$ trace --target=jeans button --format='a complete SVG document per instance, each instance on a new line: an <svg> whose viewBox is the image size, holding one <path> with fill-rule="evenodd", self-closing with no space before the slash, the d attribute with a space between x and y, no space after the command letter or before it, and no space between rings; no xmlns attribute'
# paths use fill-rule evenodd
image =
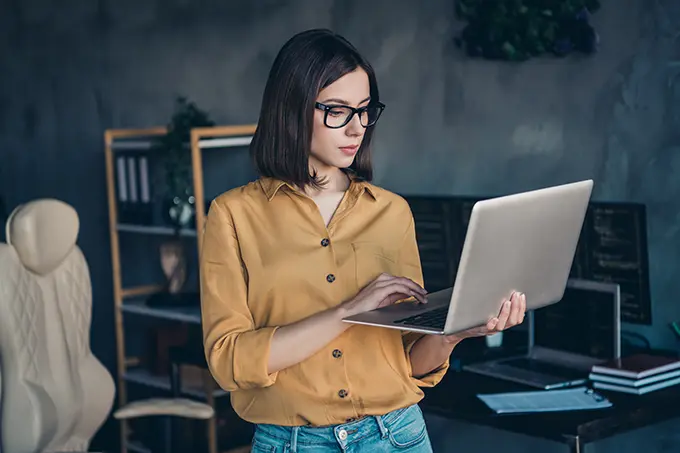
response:
<svg viewBox="0 0 680 453"><path fill-rule="evenodd" d="M348 435L347 431L343 429L342 428L339 432L338 430L338 436L340 440L346 440Z"/></svg>

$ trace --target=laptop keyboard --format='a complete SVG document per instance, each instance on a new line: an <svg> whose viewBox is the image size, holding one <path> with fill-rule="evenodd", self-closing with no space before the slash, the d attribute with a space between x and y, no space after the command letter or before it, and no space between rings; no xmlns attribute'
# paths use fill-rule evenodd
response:
<svg viewBox="0 0 680 453"><path fill-rule="evenodd" d="M585 373L568 367L528 358L517 358L501 362L502 365L542 374L544 375L557 376L567 378L583 378Z"/></svg>
<svg viewBox="0 0 680 453"><path fill-rule="evenodd" d="M449 305L438 308L419 314L395 321L395 323L416 327L422 327L439 329L443 330L444 326L445 326Z"/></svg>

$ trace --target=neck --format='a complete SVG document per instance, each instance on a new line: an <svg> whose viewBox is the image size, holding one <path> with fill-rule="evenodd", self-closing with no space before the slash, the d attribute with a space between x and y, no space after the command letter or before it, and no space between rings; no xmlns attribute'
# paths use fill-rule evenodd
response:
<svg viewBox="0 0 680 453"><path fill-rule="evenodd" d="M350 184L350 179L343 171L337 168L333 168L323 172L317 170L317 174L319 178L325 180L325 185L318 189L312 187L308 187L305 189L305 193L310 196L317 196L327 194L342 192L346 191Z"/></svg>

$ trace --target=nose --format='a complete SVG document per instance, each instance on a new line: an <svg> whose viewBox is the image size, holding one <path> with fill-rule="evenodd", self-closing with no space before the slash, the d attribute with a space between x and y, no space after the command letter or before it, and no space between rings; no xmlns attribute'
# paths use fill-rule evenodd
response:
<svg viewBox="0 0 680 453"><path fill-rule="evenodd" d="M355 137L363 135L364 129L360 122L359 114L355 114L350 121L346 126L345 130L347 135L351 137Z"/></svg>

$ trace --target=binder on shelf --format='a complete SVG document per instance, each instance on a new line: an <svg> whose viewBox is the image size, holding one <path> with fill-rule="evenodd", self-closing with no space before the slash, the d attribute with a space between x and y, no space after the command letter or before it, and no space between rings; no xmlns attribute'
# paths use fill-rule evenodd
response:
<svg viewBox="0 0 680 453"><path fill-rule="evenodd" d="M116 178L118 222L142 225L151 225L153 221L152 191L151 190L149 157L147 153L137 152L132 153L118 152L116 156Z"/></svg>

